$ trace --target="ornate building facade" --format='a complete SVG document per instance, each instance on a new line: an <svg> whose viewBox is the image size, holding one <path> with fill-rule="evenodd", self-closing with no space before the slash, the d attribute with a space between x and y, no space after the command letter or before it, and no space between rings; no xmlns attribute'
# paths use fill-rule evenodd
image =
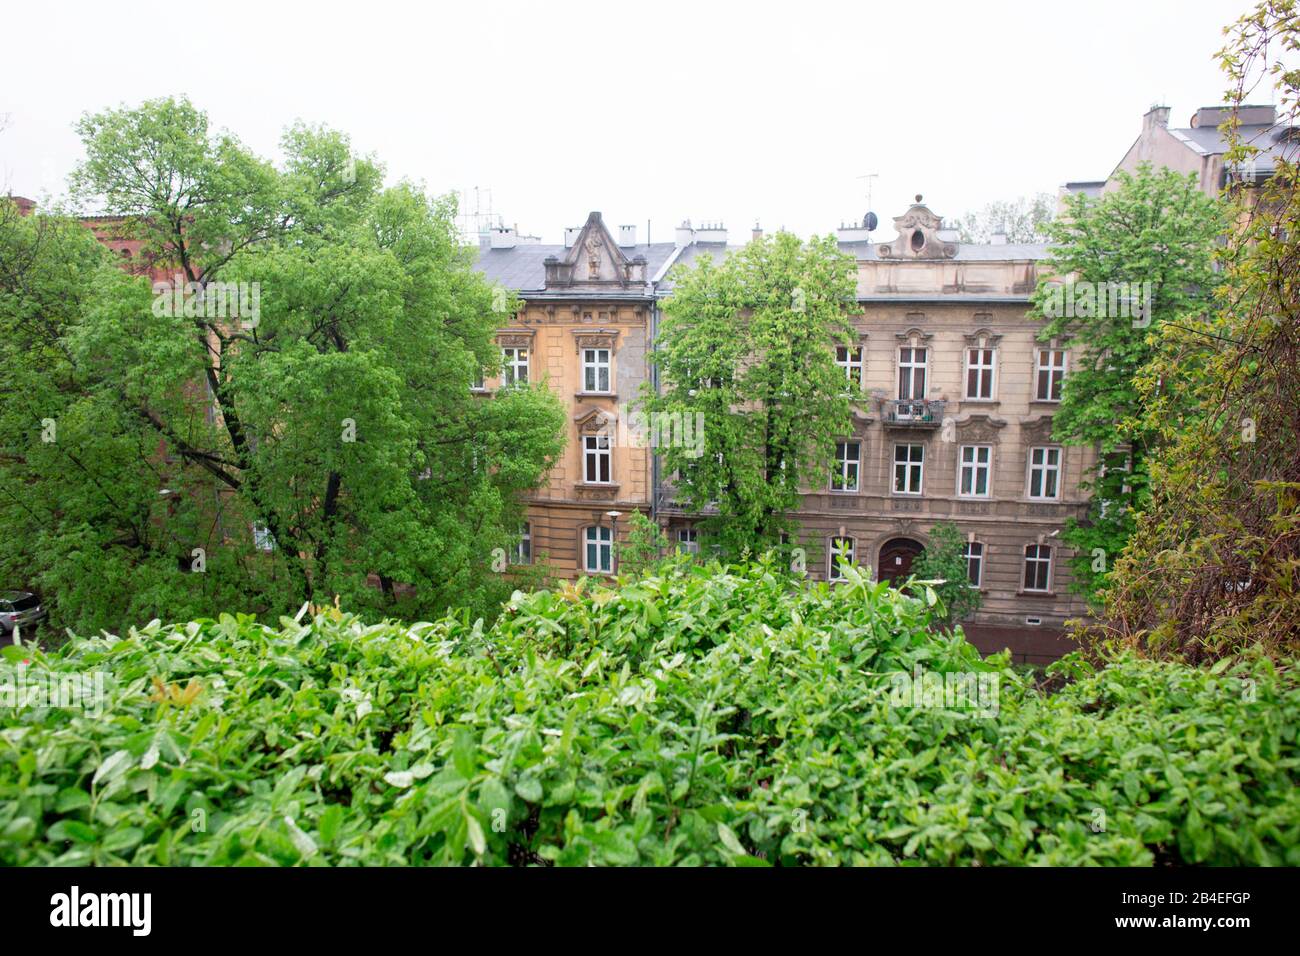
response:
<svg viewBox="0 0 1300 956"><path fill-rule="evenodd" d="M805 489L797 522L811 577L833 580L837 553L890 579L905 577L938 521L952 521L966 538L970 582L984 593L982 607L965 629L983 650L1011 649L1018 660L1042 663L1070 649L1060 634L1065 620L1085 614L1084 604L1068 591L1070 553L1059 540L1068 517L1085 515L1088 502L1078 485L1094 461L1093 449L1054 443L1050 432L1071 356L1062 343L1037 341L1040 323L1026 314L1046 248L1042 245L960 244L918 195L916 204L894 220L897 238L877 244L864 229L840 229L840 247L858 262L856 342L835 356L855 397L854 427L838 444L826 486ZM723 231L679 229L674 243L638 246L625 226L616 241L595 212L560 248L520 243L506 230L481 255L480 266L489 277L517 291L525 303L516 322L500 334L508 368L525 349L529 375L543 375L571 407L569 448L548 482L529 502L530 551L561 577L612 571L619 520L635 509L651 515L681 548L699 550L696 517L679 507L648 450L624 439L628 407L651 373L647 361L672 265L728 251Z"/></svg>

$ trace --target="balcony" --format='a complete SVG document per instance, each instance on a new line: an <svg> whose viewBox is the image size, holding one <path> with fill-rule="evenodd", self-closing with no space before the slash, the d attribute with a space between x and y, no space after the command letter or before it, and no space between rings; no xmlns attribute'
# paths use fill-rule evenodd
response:
<svg viewBox="0 0 1300 956"><path fill-rule="evenodd" d="M892 400L885 403L884 414L884 423L887 427L938 428L942 423L946 402L942 400Z"/></svg>

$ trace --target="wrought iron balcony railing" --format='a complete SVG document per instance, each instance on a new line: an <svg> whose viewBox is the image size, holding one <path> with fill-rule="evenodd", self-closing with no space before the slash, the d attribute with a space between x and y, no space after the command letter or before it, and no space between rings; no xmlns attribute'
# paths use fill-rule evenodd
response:
<svg viewBox="0 0 1300 956"><path fill-rule="evenodd" d="M892 400L885 403L884 424L894 426L934 428L941 426L946 402L942 400Z"/></svg>

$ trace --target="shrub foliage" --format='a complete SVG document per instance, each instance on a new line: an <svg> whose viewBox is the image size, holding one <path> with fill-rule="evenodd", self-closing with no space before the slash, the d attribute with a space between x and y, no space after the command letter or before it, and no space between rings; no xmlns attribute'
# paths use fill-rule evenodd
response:
<svg viewBox="0 0 1300 956"><path fill-rule="evenodd" d="M766 563L724 568L681 561L616 590L585 582L514 598L491 628L460 615L414 625L372 624L333 609L271 628L244 614L70 641L55 653L11 647L8 678L27 656L25 677L107 671L103 713L33 706L0 710L0 864L450 864L663 865L1300 863L1300 793L1295 789L1300 693L1291 674L1266 658L1208 670L1123 656L1104 669L1073 659L1065 689L1049 694L1009 669L1005 658L981 659L962 637L929 632L934 596L909 597L850 570L843 586L806 585ZM1000 688L996 716L891 702L893 675L918 671L996 675Z"/></svg>

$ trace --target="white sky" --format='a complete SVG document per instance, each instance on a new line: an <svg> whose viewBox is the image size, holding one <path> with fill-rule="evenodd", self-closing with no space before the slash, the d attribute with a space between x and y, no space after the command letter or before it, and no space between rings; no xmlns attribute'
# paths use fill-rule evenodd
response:
<svg viewBox="0 0 1300 956"><path fill-rule="evenodd" d="M724 221L737 241L754 225L823 234L866 211L866 173L875 172L873 202L884 240L917 191L937 214L951 218L996 199L1055 189L1065 180L1104 179L1139 133L1142 113L1159 100L1173 108L1172 125L1185 126L1195 107L1222 102L1226 83L1213 59L1225 26L1253 6L1252 0L1059 0L737 3L706 0L438 4L367 2L16 3L6 6L0 52L0 115L11 114L0 140L0 190L37 198L60 195L82 149L70 125L84 112L182 92L259 154L275 158L280 131L297 117L348 131L358 152L376 152L392 178L421 179L430 191L490 189L494 211L549 242L599 209L610 226L629 222L663 242L681 220Z"/></svg>

